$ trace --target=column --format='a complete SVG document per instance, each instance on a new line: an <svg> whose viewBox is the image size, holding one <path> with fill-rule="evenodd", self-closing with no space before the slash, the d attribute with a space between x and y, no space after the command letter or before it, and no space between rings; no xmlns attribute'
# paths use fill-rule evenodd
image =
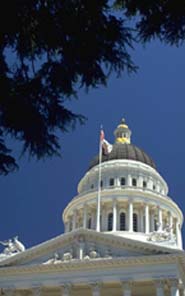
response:
<svg viewBox="0 0 185 296"><path fill-rule="evenodd" d="M33 287L32 290L32 295L35 296L40 296L41 294L41 288L39 287Z"/></svg>
<svg viewBox="0 0 185 296"><path fill-rule="evenodd" d="M128 179L127 180L128 186L132 186L132 179L130 174L128 174Z"/></svg>
<svg viewBox="0 0 185 296"><path fill-rule="evenodd" d="M148 184L148 189L153 190L153 181L151 177L149 177Z"/></svg>
<svg viewBox="0 0 185 296"><path fill-rule="evenodd" d="M129 217L128 224L128 228L129 232L133 232L133 203L130 199L128 209L129 214L128 217Z"/></svg>
<svg viewBox="0 0 185 296"><path fill-rule="evenodd" d="M87 228L87 206L85 203L84 207L83 216L83 228Z"/></svg>
<svg viewBox="0 0 185 296"><path fill-rule="evenodd" d="M61 296L69 296L70 295L70 291L72 286L70 283L67 283L63 285L61 291Z"/></svg>
<svg viewBox="0 0 185 296"><path fill-rule="evenodd" d="M169 295L174 296L180 296L179 285L179 283L177 279L173 279L175 280L170 280L170 292L171 294Z"/></svg>
<svg viewBox="0 0 185 296"><path fill-rule="evenodd" d="M170 229L170 234L173 235L173 217L171 212L168 212L168 222Z"/></svg>
<svg viewBox="0 0 185 296"><path fill-rule="evenodd" d="M92 296L100 296L100 287L101 289L100 283L92 283L91 286L92 292Z"/></svg>
<svg viewBox="0 0 185 296"><path fill-rule="evenodd" d="M131 283L129 282L122 282L122 295L125 296L131 296Z"/></svg>
<svg viewBox="0 0 185 296"><path fill-rule="evenodd" d="M143 232L144 232L144 220L143 209L143 205L141 205L140 212L140 231Z"/></svg>
<svg viewBox="0 0 185 296"><path fill-rule="evenodd" d="M77 216L77 212L75 209L73 212L73 216L72 220L73 218L72 223L72 230L75 230L76 228L76 222Z"/></svg>
<svg viewBox="0 0 185 296"><path fill-rule="evenodd" d="M143 177L141 176L139 176L138 181L138 187L141 187L142 189L143 185Z"/></svg>
<svg viewBox="0 0 185 296"><path fill-rule="evenodd" d="M155 222L154 224L155 218L155 214L153 209L150 216L150 222L151 220L150 225L151 223L151 227L150 231L153 232L155 229Z"/></svg>
<svg viewBox="0 0 185 296"><path fill-rule="evenodd" d="M157 281L155 282L156 290L156 296L164 296L164 283L161 281Z"/></svg>
<svg viewBox="0 0 185 296"><path fill-rule="evenodd" d="M162 210L159 206L158 209L158 231L162 231L163 227L162 214Z"/></svg>
<svg viewBox="0 0 185 296"><path fill-rule="evenodd" d="M116 231L117 229L117 202L114 198L113 203L113 231Z"/></svg>
<svg viewBox="0 0 185 296"><path fill-rule="evenodd" d="M147 204L145 204L145 233L149 233L150 220L149 215L149 205Z"/></svg>
<svg viewBox="0 0 185 296"><path fill-rule="evenodd" d="M180 224L176 218L176 232L177 246L182 249L182 238L181 233Z"/></svg>

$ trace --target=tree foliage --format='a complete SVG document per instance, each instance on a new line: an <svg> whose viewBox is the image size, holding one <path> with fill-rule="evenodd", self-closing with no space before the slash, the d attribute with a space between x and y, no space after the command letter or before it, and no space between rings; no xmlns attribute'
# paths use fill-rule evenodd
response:
<svg viewBox="0 0 185 296"><path fill-rule="evenodd" d="M21 142L23 152L27 152L34 157L41 158L60 154L60 148L59 141L56 135L57 131L65 132L74 127L77 121L84 123L84 117L66 108L66 102L72 98L77 96L79 88L87 89L106 84L109 75L114 72L118 75L126 71L131 72L136 71L136 67L132 61L129 50L133 47L135 41L146 42L156 37L166 42L179 45L185 36L185 5L179 0L175 1L169 0L118 0L114 1L102 0L28 0L7 0L1 5L0 14L0 174L6 174L17 168L16 162L7 146L7 135Z"/></svg>

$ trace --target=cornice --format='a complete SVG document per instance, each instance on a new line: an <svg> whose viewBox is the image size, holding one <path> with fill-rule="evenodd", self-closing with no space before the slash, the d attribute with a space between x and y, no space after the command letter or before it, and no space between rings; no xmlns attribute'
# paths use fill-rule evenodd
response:
<svg viewBox="0 0 185 296"><path fill-rule="evenodd" d="M58 272L63 273L77 271L83 271L83 272L87 271L99 270L107 270L117 268L133 267L149 264L147 265L176 263L180 262L185 269L185 263L182 259L182 255L177 253L178 254L158 255L143 256L131 257L120 257L108 259L107 258L103 259L84 260L75 259L69 262L64 262L56 264L49 264L47 265L41 264L7 267L0 268L0 276L26 275L36 273L54 273Z"/></svg>

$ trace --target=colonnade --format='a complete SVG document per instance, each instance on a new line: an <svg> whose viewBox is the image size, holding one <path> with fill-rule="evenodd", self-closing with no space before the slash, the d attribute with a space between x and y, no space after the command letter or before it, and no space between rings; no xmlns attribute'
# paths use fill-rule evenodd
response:
<svg viewBox="0 0 185 296"><path fill-rule="evenodd" d="M112 203L102 204L101 209L101 231L108 231L108 214L112 212L112 231L120 231L120 213L125 213L125 227L124 231L133 232L135 231L143 233L148 234L154 231L163 231L165 227L167 227L172 237L174 234L176 237L177 244L180 248L182 245L182 240L181 233L180 224L177 218L173 216L171 212L163 209L162 207L148 203L138 203L131 199L126 203L121 202L113 198ZM75 209L69 217L66 226L66 232L82 227L85 228L96 229L96 210L95 206L90 208L89 204L84 204L83 208L79 209ZM134 228L134 213L136 218L137 227ZM89 218L90 220L91 223L89 223Z"/></svg>
<svg viewBox="0 0 185 296"><path fill-rule="evenodd" d="M159 280L151 281L150 283L152 289L152 285L155 289L155 296L166 296L164 295L173 296L179 296L184 295L184 291L185 291L183 287L180 288L178 279L168 279L164 280ZM120 296L133 296L133 289L134 285L138 282L129 281L119 281L118 286L117 286L121 292ZM90 287L91 295L92 296L101 296L102 294L102 289L106 287L100 282L90 282L86 284L89 289ZM75 288L75 286L70 283L65 283L67 284L62 285L56 288L60 291L58 291L57 295L64 296L70 296L72 292ZM43 288L41 287L33 287L30 292L30 289L29 291L29 295L38 296L44 295ZM16 295L16 289L1 289L1 294L5 296L12 296ZM148 295L149 291L144 291L142 296L147 295ZM21 295L20 289L19 291L20 295ZM24 289L24 295L26 295ZM88 295L90 295L89 292ZM137 296L137 293L135 294ZM154 295L153 292L152 295Z"/></svg>

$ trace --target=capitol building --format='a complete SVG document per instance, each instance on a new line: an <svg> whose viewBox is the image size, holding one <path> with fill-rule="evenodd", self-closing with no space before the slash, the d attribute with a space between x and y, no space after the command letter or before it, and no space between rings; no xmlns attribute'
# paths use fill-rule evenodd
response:
<svg viewBox="0 0 185 296"><path fill-rule="evenodd" d="M115 142L110 144L102 137L100 143L100 153L91 160L87 171L78 184L78 195L72 198L62 214L65 232L59 236L28 249L16 238L0 243L4 244L4 249L0 256L0 295L9 296L48 296L156 296L185 296L185 254L182 244L182 234L183 214L173 198L168 195L168 185L158 171L155 163L146 153L131 142L131 131L123 118L114 131Z"/></svg>

